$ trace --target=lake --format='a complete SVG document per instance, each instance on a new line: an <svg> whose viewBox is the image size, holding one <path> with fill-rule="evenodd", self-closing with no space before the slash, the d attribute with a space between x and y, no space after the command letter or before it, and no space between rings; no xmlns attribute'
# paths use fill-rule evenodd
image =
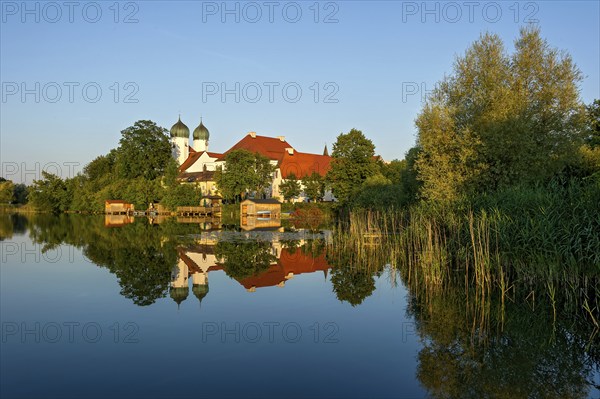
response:
<svg viewBox="0 0 600 399"><path fill-rule="evenodd" d="M600 386L598 328L567 312L554 316L544 298L524 301L502 301L492 293L485 301L473 297L464 287L431 290L407 278L407 272L395 266L394 259L375 243L361 257L335 244L335 229L311 231L291 226L246 230L209 221L198 223L177 223L171 220L152 221L142 218L108 222L103 216L61 215L0 215L1 258L0 279L0 312L2 328L0 393L2 397L178 397L315 397L474 398L491 397L598 398Z"/></svg>

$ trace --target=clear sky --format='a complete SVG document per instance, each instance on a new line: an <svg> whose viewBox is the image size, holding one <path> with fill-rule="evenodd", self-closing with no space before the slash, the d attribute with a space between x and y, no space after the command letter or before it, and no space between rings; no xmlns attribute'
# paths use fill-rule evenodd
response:
<svg viewBox="0 0 600 399"><path fill-rule="evenodd" d="M338 134L354 128L362 130L385 160L402 158L415 141L415 119L422 105L422 94L451 72L453 61L485 30L499 34L511 53L520 27L532 22L538 25L550 45L570 53L585 77L580 92L585 104L600 96L600 9L598 1L414 2L388 1L288 2L270 1L246 2L159 1L37 2L1 1L0 70L2 86L0 151L3 175L12 180L30 182L43 169L68 177L94 158L117 146L121 131L140 119L150 119L169 129L179 115L192 131L202 118L211 134L209 149L218 152L226 150L250 131L269 136L283 135L300 152L321 152L326 142L330 149Z"/></svg>

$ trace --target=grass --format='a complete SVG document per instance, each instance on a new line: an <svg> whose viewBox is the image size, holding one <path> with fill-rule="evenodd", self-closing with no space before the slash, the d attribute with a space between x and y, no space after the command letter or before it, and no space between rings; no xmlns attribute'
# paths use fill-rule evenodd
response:
<svg viewBox="0 0 600 399"><path fill-rule="evenodd" d="M437 206L423 202L405 210L355 211L339 222L331 246L352 252L368 269L378 262L392 263L410 281L438 291L449 285L463 285L466 293L475 288L473 299L483 304L492 293L500 293L501 303L523 296L529 301L543 296L549 299L555 315L561 299L566 299L578 310L584 310L591 322L597 322L600 312L600 189L597 185L555 185L547 187L516 188L447 207ZM373 246L373 237L378 237L377 247Z"/></svg>

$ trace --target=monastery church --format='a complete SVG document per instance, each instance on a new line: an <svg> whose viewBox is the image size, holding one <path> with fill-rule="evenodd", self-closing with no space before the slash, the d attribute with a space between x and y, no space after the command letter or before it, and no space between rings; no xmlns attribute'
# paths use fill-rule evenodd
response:
<svg viewBox="0 0 600 399"><path fill-rule="evenodd" d="M243 149L266 156L275 168L270 186L265 190L264 197L284 201L279 189L280 184L293 174L299 180L316 172L324 177L330 168L331 158L328 154L326 146L323 155L299 152L290 144L286 140L284 136L272 137L260 136L254 132L250 132L228 150L221 153L209 151L209 143L210 133L201 120L199 125L193 130L191 146L190 142L190 130L180 119L170 128L170 134L173 151L173 156L179 164L179 174L178 179L183 183L195 184L199 186L203 195L216 195L218 191L214 177L215 172L219 166L226 170L225 157L229 152L239 149ZM293 199L294 202L303 202L307 199L303 191L298 197ZM332 192L327 190L323 199L328 202L333 200Z"/></svg>

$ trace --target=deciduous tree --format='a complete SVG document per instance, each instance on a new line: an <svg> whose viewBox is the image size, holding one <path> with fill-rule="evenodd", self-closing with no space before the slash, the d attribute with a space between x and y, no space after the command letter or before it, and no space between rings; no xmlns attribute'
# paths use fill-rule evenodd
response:
<svg viewBox="0 0 600 399"><path fill-rule="evenodd" d="M269 185L274 168L270 163L269 159L257 153L254 154L249 151L243 149L240 149L229 152L225 157L225 168L217 168L215 175L215 180L222 196L229 200L233 200L244 197L247 192L253 190L260 196L265 188Z"/></svg>
<svg viewBox="0 0 600 399"><path fill-rule="evenodd" d="M285 200L288 201L294 197L298 196L301 191L301 187L295 175L292 172L285 181L280 184L279 188Z"/></svg>
<svg viewBox="0 0 600 399"><path fill-rule="evenodd" d="M374 146L371 140L367 139L360 130L352 129L348 134L340 134L333 146L331 168L328 172L326 178L337 200L342 204L346 204L349 200L357 191L368 177L372 176L377 173L378 168L374 158Z"/></svg>
<svg viewBox="0 0 600 399"><path fill-rule="evenodd" d="M158 126L153 122L148 120L139 120L133 125L122 131L122 137L120 140L120 144L116 151L116 170L119 177L132 179L142 177L148 180L153 180L163 175L166 167L171 158L171 146L166 129Z"/></svg>
<svg viewBox="0 0 600 399"><path fill-rule="evenodd" d="M302 183L304 186L304 192L309 200L316 202L322 199L324 195L325 191L325 180L318 172L314 172L310 175L306 176L302 179Z"/></svg>
<svg viewBox="0 0 600 399"><path fill-rule="evenodd" d="M416 163L420 179L424 182L423 191L425 197L436 200L452 200L462 195L490 191L513 184L535 182L555 174L574 158L581 142L583 107L578 96L578 84L582 76L569 56L549 47L537 28L523 28L515 44L515 51L512 56L508 55L500 38L492 34L484 34L455 63L453 72L436 87L417 119L418 143L422 150Z"/></svg>

